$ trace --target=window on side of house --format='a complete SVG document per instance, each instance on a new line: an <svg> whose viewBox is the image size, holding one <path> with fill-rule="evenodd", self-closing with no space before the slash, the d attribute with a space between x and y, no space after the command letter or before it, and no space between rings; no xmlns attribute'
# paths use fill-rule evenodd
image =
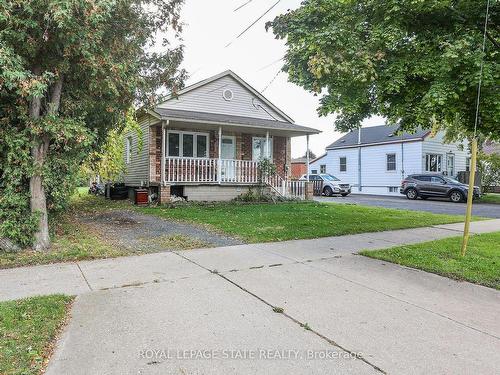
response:
<svg viewBox="0 0 500 375"><path fill-rule="evenodd" d="M131 137L127 137L126 139L125 150L125 160L126 164L129 164L131 160L132 139Z"/></svg>
<svg viewBox="0 0 500 375"><path fill-rule="evenodd" d="M425 170L428 172L441 172L442 170L442 155L440 154L426 154L425 166Z"/></svg>
<svg viewBox="0 0 500 375"><path fill-rule="evenodd" d="M254 161L258 161L263 159L266 158L266 137L253 137L252 140L252 160ZM269 158L272 162L273 158L273 140L271 136L269 139L269 154L270 158Z"/></svg>
<svg viewBox="0 0 500 375"><path fill-rule="evenodd" d="M339 160L339 171L342 172L346 172L347 168L347 161L346 157L340 157Z"/></svg>
<svg viewBox="0 0 500 375"><path fill-rule="evenodd" d="M470 165L471 159L470 157L466 157L466 161L465 168L467 169L464 169L468 172L470 172Z"/></svg>
<svg viewBox="0 0 500 375"><path fill-rule="evenodd" d="M324 165L320 165L320 173L322 174L326 173L326 165L322 164Z"/></svg>
<svg viewBox="0 0 500 375"><path fill-rule="evenodd" d="M311 169L311 174L317 174L318 173L317 169L313 169L312 171Z"/></svg>
<svg viewBox="0 0 500 375"><path fill-rule="evenodd" d="M386 167L387 171L396 171L396 154L392 153L393 154L387 154L386 157Z"/></svg>
<svg viewBox="0 0 500 375"><path fill-rule="evenodd" d="M205 158L208 157L208 133L202 133L178 131L167 131L167 157Z"/></svg>
<svg viewBox="0 0 500 375"><path fill-rule="evenodd" d="M389 194L390 193L395 193L399 192L399 187L395 186L392 186L388 187Z"/></svg>

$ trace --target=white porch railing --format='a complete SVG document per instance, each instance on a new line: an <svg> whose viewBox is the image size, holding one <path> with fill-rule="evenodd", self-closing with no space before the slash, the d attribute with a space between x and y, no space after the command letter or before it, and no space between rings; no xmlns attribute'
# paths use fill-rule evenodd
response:
<svg viewBox="0 0 500 375"><path fill-rule="evenodd" d="M286 180L276 174L270 177L265 178L265 183L276 193L286 198L292 198L301 200L305 200L306 194L306 186L305 181L296 181Z"/></svg>
<svg viewBox="0 0 500 375"><path fill-rule="evenodd" d="M252 161L227 159L205 158L165 158L165 183L231 183L254 184L259 183L259 177L258 162ZM295 181L285 180L277 174L270 177L265 178L263 182L275 193L286 198L305 199L305 181Z"/></svg>
<svg viewBox="0 0 500 375"><path fill-rule="evenodd" d="M167 158L165 161L165 176L166 182L185 183L215 183L219 182L244 183L258 183L258 173L257 162L242 160L220 159L220 169L219 166L219 159L213 158Z"/></svg>

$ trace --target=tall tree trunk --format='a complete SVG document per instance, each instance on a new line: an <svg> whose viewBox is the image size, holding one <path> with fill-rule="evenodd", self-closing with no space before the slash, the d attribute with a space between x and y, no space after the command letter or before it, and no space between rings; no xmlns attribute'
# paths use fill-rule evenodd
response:
<svg viewBox="0 0 500 375"><path fill-rule="evenodd" d="M49 138L45 136L33 146L31 151L35 166L35 171L30 180L30 192L31 198L30 202L31 206L31 212L39 214L38 229L35 235L34 249L37 251L42 251L48 249L50 245L50 240L48 224L48 216L47 212L46 197L41 172L47 153L49 142Z"/></svg>
<svg viewBox="0 0 500 375"><path fill-rule="evenodd" d="M42 251L50 248L50 240L48 222L48 216L45 191L43 186L42 169L48 153L50 142L48 135L42 135L40 139L36 141L32 147L31 152L34 162L35 170L30 180L30 197L31 212L39 214L38 229L35 235L34 249L37 251ZM50 114L56 114L59 110L62 87L62 76L51 89L50 101L47 112ZM30 102L29 114L31 119L38 120L41 115L41 97L34 98ZM34 73L39 75L39 72Z"/></svg>

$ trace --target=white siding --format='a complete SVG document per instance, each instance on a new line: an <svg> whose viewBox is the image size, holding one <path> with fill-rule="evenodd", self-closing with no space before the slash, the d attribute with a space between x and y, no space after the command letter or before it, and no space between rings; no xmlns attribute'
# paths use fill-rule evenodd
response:
<svg viewBox="0 0 500 375"><path fill-rule="evenodd" d="M147 115L139 119L139 124L142 131L142 149L139 149L138 137L136 132L132 132L126 135L125 139L129 136L132 140L132 145L130 155L130 163L126 164L126 171L124 175L124 181L127 186L140 186L149 183L149 145L150 125L158 121L151 116Z"/></svg>
<svg viewBox="0 0 500 375"><path fill-rule="evenodd" d="M466 170L466 159L468 155L468 150L465 143L444 143L444 132L439 132L433 137L429 136L425 138L423 145L422 158L421 162L422 166L422 171L425 171L425 154L438 154L442 155L443 171L446 171L447 159L448 155L454 155L455 159L454 177L458 172Z"/></svg>
<svg viewBox="0 0 500 375"><path fill-rule="evenodd" d="M157 106L163 108L214 113L283 121L288 121L260 100L251 92L230 76L225 76L218 79L179 96L171 99ZM230 102L223 98L223 90L230 89L233 93L233 98Z"/></svg>
<svg viewBox="0 0 500 375"><path fill-rule="evenodd" d="M362 190L358 191L358 148L352 148L333 150L328 150L326 156L311 164L311 170L315 169L320 170L320 165L325 164L327 172L354 186L353 193L389 195L399 195L399 191L393 192L389 192L389 187L399 187L403 175L402 168L405 176L416 173L421 173L421 168L422 142L405 142L403 146L404 158L404 166L403 164L401 143L397 143L384 145L362 147L361 152L361 159L362 163L361 172L361 177ZM387 171L387 154L396 154L396 171ZM346 172L340 172L340 157L347 157L347 168Z"/></svg>

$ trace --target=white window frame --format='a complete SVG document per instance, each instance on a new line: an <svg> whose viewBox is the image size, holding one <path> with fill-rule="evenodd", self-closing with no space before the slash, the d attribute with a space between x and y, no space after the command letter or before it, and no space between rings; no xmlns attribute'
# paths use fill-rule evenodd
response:
<svg viewBox="0 0 500 375"><path fill-rule="evenodd" d="M130 136L126 138L125 151L125 162L126 164L130 164L131 160L132 142L132 136L131 138Z"/></svg>
<svg viewBox="0 0 500 375"><path fill-rule="evenodd" d="M396 153L387 153L386 156L386 171L389 172L396 172L397 170L397 157ZM389 156L394 156L394 169L389 169Z"/></svg>
<svg viewBox="0 0 500 375"><path fill-rule="evenodd" d="M210 155L210 137L209 133L203 132L182 131L178 130L167 130L167 134L165 138L165 142L166 156L168 158L182 158L187 159L191 158L204 159L208 159ZM179 156L170 156L169 151L170 151L168 146L169 134L179 134ZM193 156L189 156L183 157L183 138L184 134L193 135ZM197 136L206 136L207 142L206 146L207 148L207 156L198 157L197 152Z"/></svg>
<svg viewBox="0 0 500 375"><path fill-rule="evenodd" d="M339 156L339 173L347 173L347 157L345 156ZM344 162L345 168L345 170L342 170L341 165L342 167L341 159L345 159L345 164Z"/></svg>
<svg viewBox="0 0 500 375"><path fill-rule="evenodd" d="M319 170L320 168L320 174L326 174L326 164L321 164Z"/></svg>
<svg viewBox="0 0 500 375"><path fill-rule="evenodd" d="M264 142L264 147L266 147L265 143L266 141L266 137L260 137L254 136L256 137L252 137L252 159L253 161L257 161L261 160L260 158L256 158L254 152L254 144L255 140L263 140ZM273 138L271 135L269 138L269 152L270 156L269 159L272 163L273 159L273 155L274 151L273 144Z"/></svg>
<svg viewBox="0 0 500 375"><path fill-rule="evenodd" d="M443 170L443 154L431 153L426 153L425 156L425 171L428 172L442 172ZM437 164L438 167L439 165L439 169L435 171L431 171L430 164L431 156L437 156L440 160Z"/></svg>

